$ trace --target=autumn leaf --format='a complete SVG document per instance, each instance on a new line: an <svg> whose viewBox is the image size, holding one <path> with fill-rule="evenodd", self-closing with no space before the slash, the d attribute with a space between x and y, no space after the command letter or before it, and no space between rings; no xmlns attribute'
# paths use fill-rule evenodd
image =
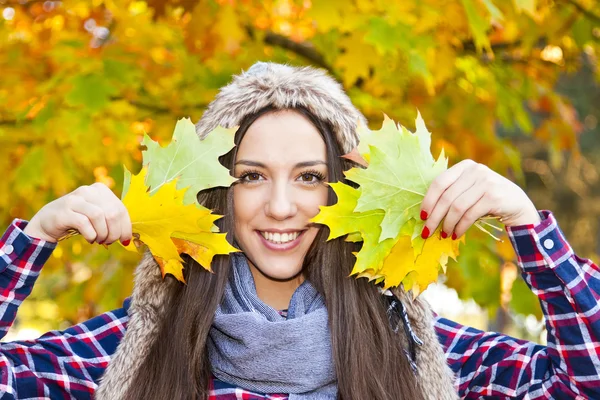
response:
<svg viewBox="0 0 600 400"><path fill-rule="evenodd" d="M337 204L330 206L320 206L320 212L310 221L328 225L330 232L328 241L346 234L358 233L364 243L361 251L356 254L357 260L352 273L357 275L370 268L378 269L393 243L392 239L379 243L381 230L379 226L384 215L383 211L377 210L362 213L354 211L360 195L360 190L342 183L330 183L338 198Z"/></svg>
<svg viewBox="0 0 600 400"><path fill-rule="evenodd" d="M171 141L166 147L162 147L146 135L142 143L147 147L143 154L143 170L135 177L125 168L123 200L126 206L136 204L131 198L140 201L138 207L147 207L144 215L137 209L130 211L134 232L139 234L139 240L147 245L161 268L162 274L170 273L183 282L181 253L187 254L210 272L213 256L220 254L228 254L237 250L227 242L225 233L218 233L218 227L213 223L220 217L198 203L196 196L199 191L218 186L229 186L234 180L227 169L219 163L218 157L230 151L233 147L233 138L234 130L219 127L212 131L202 140L197 137L194 125L188 117L177 122ZM186 224L182 224L182 220L186 220Z"/></svg>
<svg viewBox="0 0 600 400"><path fill-rule="evenodd" d="M449 237L445 239L441 239L441 225L429 238L423 241L424 244L422 250L415 260L416 266L414 270L415 274L413 282L403 282L405 290L413 289L413 296L417 295L426 288L431 283L437 281L439 270L446 274L447 261L451 258L456 261L459 254L459 247L460 243L464 243L464 236L458 240L453 240Z"/></svg>
<svg viewBox="0 0 600 400"><path fill-rule="evenodd" d="M224 240L224 235L210 232L213 222L220 217L211 213L208 209L192 204L184 205L183 200L186 189L176 189L177 181L173 180L164 184L151 195L145 183L148 168L144 167L137 175L132 175L129 188L123 202L129 213L132 224L132 232L142 242L146 244L161 267L163 276L169 273L179 280L184 282L181 252L190 251L190 255L206 269L210 271L210 263L214 254L226 254L237 250ZM135 251L135 247L131 244L127 248ZM172 238L179 239L175 243Z"/></svg>
<svg viewBox="0 0 600 400"><path fill-rule="evenodd" d="M189 204L195 202L197 193L205 189L221 186L227 187L236 180L229 174L229 170L219 163L218 158L232 149L234 145L233 140L235 129L229 129L218 127L201 140L197 136L194 125L189 118L179 119L176 125L171 142L166 147L162 147L148 136L144 136L142 143L147 148L143 153L143 166L149 166L146 183L151 189L150 193L152 194L173 179L178 178L177 189L190 187L184 198L184 204Z"/></svg>
<svg viewBox="0 0 600 400"><path fill-rule="evenodd" d="M424 194L434 177L446 168L446 160L441 156L436 162L430 154L431 136L419 114L416 121L417 131L413 134L386 117L382 129L375 132L360 128L360 143L347 158L357 160L369 159L370 163L363 169L354 168L346 172L348 178L360 184L360 188L354 188L342 182L329 184L337 195L337 203L331 206L322 206L312 222L328 225L330 232L328 240L348 234L348 241L362 240L362 247L356 254L356 260L352 273L359 278L366 278L380 285L385 289L403 284L405 290L411 290L415 297L431 283L436 281L440 268L444 271L449 258L456 259L460 241L440 238L441 226L426 240L414 234L422 229L423 223L417 216ZM391 214L394 218L393 223L388 225L393 237L383 237L384 222ZM360 209L361 201L368 206Z"/></svg>
<svg viewBox="0 0 600 400"><path fill-rule="evenodd" d="M172 240L180 253L184 253L189 255L197 262L209 271L212 271L211 264L214 256L227 254L240 251L228 243L226 237L226 233L202 232L190 233L174 232L172 236Z"/></svg>
<svg viewBox="0 0 600 400"><path fill-rule="evenodd" d="M450 238L444 239L440 237L440 228L432 236L425 240L421 239L420 251L416 252L411 237L414 230L415 220L411 220L403 228L396 238L379 241L381 231L380 224L384 213L380 210L370 211L361 213L354 211L360 195L360 190L339 182L330 184L338 199L337 203L331 206L322 206L319 213L310 221L327 225L330 229L329 240L345 235L352 237L352 241L364 241L361 250L355 254L357 258L353 269L352 274L360 278L366 278L381 284L385 289L398 286L403 282L405 290L412 290L415 297L431 283L437 280L438 273L440 266L444 272L449 257L455 259L458 254L458 248L460 241L455 241ZM404 279L411 273L409 279Z"/></svg>
<svg viewBox="0 0 600 400"><path fill-rule="evenodd" d="M442 153L436 162L430 152L431 135L427 130L419 114L417 118L417 131L413 134L403 127L400 128L392 121L387 118L379 131L371 132L365 129L359 132L361 142L366 138L368 150L359 142L359 153L370 162L366 169L354 168L345 173L347 178L360 185L362 192L355 211L361 212L373 210L383 210L385 214L381 224L382 232L379 241L396 237L402 226L412 218L419 221L420 205L430 184L437 175L447 169L447 160ZM418 226L416 226L412 237L418 236Z"/></svg>

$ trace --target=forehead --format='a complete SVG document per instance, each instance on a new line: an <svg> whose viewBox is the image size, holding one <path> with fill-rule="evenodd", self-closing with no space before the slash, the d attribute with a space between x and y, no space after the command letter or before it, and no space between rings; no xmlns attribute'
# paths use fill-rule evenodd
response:
<svg viewBox="0 0 600 400"><path fill-rule="evenodd" d="M302 161L318 159L326 161L326 148L324 140L318 130L304 115L292 110L284 110L266 114L260 117L249 127L240 144L237 154L237 159L248 159L254 161L258 161L268 164L275 164L280 165L295 164Z"/></svg>

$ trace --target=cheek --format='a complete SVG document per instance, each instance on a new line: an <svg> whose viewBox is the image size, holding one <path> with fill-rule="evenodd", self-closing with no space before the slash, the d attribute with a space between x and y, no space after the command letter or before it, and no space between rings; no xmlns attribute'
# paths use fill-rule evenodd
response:
<svg viewBox="0 0 600 400"><path fill-rule="evenodd" d="M256 196L250 195L247 190L238 190L238 188L234 187L233 192L233 199L234 229L234 237L239 241L244 239L243 232L244 227L247 227L252 220L258 213L257 207L259 207Z"/></svg>
<svg viewBox="0 0 600 400"><path fill-rule="evenodd" d="M304 214L310 218L316 216L320 211L320 206L324 206L327 205L328 195L328 187L322 186L312 192L305 193L301 193L298 197L298 207L302 209Z"/></svg>
<svg viewBox="0 0 600 400"><path fill-rule="evenodd" d="M260 197L257 193L238 186L233 188L234 219L237 221L247 221L254 215L256 215L257 210L260 206Z"/></svg>

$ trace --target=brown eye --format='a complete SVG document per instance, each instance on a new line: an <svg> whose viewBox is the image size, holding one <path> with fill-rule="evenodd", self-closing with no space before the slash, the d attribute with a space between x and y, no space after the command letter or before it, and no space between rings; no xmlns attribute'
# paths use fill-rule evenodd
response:
<svg viewBox="0 0 600 400"><path fill-rule="evenodd" d="M308 171L310 172L305 172L300 175L297 179L304 183L311 185L315 185L324 180L325 178L322 173L315 171Z"/></svg>
<svg viewBox="0 0 600 400"><path fill-rule="evenodd" d="M317 177L315 175L308 173L301 175L301 178L303 182L307 182L311 183L316 181L317 179Z"/></svg>
<svg viewBox="0 0 600 400"><path fill-rule="evenodd" d="M239 179L242 183L248 183L252 182L253 183L261 181L263 177L260 173L256 172L246 172L241 175Z"/></svg>

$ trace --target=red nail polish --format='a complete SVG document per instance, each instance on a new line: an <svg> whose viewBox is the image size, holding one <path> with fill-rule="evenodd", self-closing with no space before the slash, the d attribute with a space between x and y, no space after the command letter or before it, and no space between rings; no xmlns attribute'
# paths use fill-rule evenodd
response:
<svg viewBox="0 0 600 400"><path fill-rule="evenodd" d="M130 244L130 240L127 240L122 242L123 246L128 246Z"/></svg>
<svg viewBox="0 0 600 400"><path fill-rule="evenodd" d="M422 220L426 220L428 217L428 213L426 211L422 210L420 213L420 217Z"/></svg>
<svg viewBox="0 0 600 400"><path fill-rule="evenodd" d="M104 241L99 241L98 244L100 245L104 244Z"/></svg>
<svg viewBox="0 0 600 400"><path fill-rule="evenodd" d="M428 227L424 227L422 231L421 236L423 239L427 239L429 236L430 232Z"/></svg>
<svg viewBox="0 0 600 400"><path fill-rule="evenodd" d="M444 240L445 239L448 237L448 234L443 231L441 232L441 236Z"/></svg>
<svg viewBox="0 0 600 400"><path fill-rule="evenodd" d="M456 240L457 238L457 237L456 233L453 233L452 236L452 240Z"/></svg>

